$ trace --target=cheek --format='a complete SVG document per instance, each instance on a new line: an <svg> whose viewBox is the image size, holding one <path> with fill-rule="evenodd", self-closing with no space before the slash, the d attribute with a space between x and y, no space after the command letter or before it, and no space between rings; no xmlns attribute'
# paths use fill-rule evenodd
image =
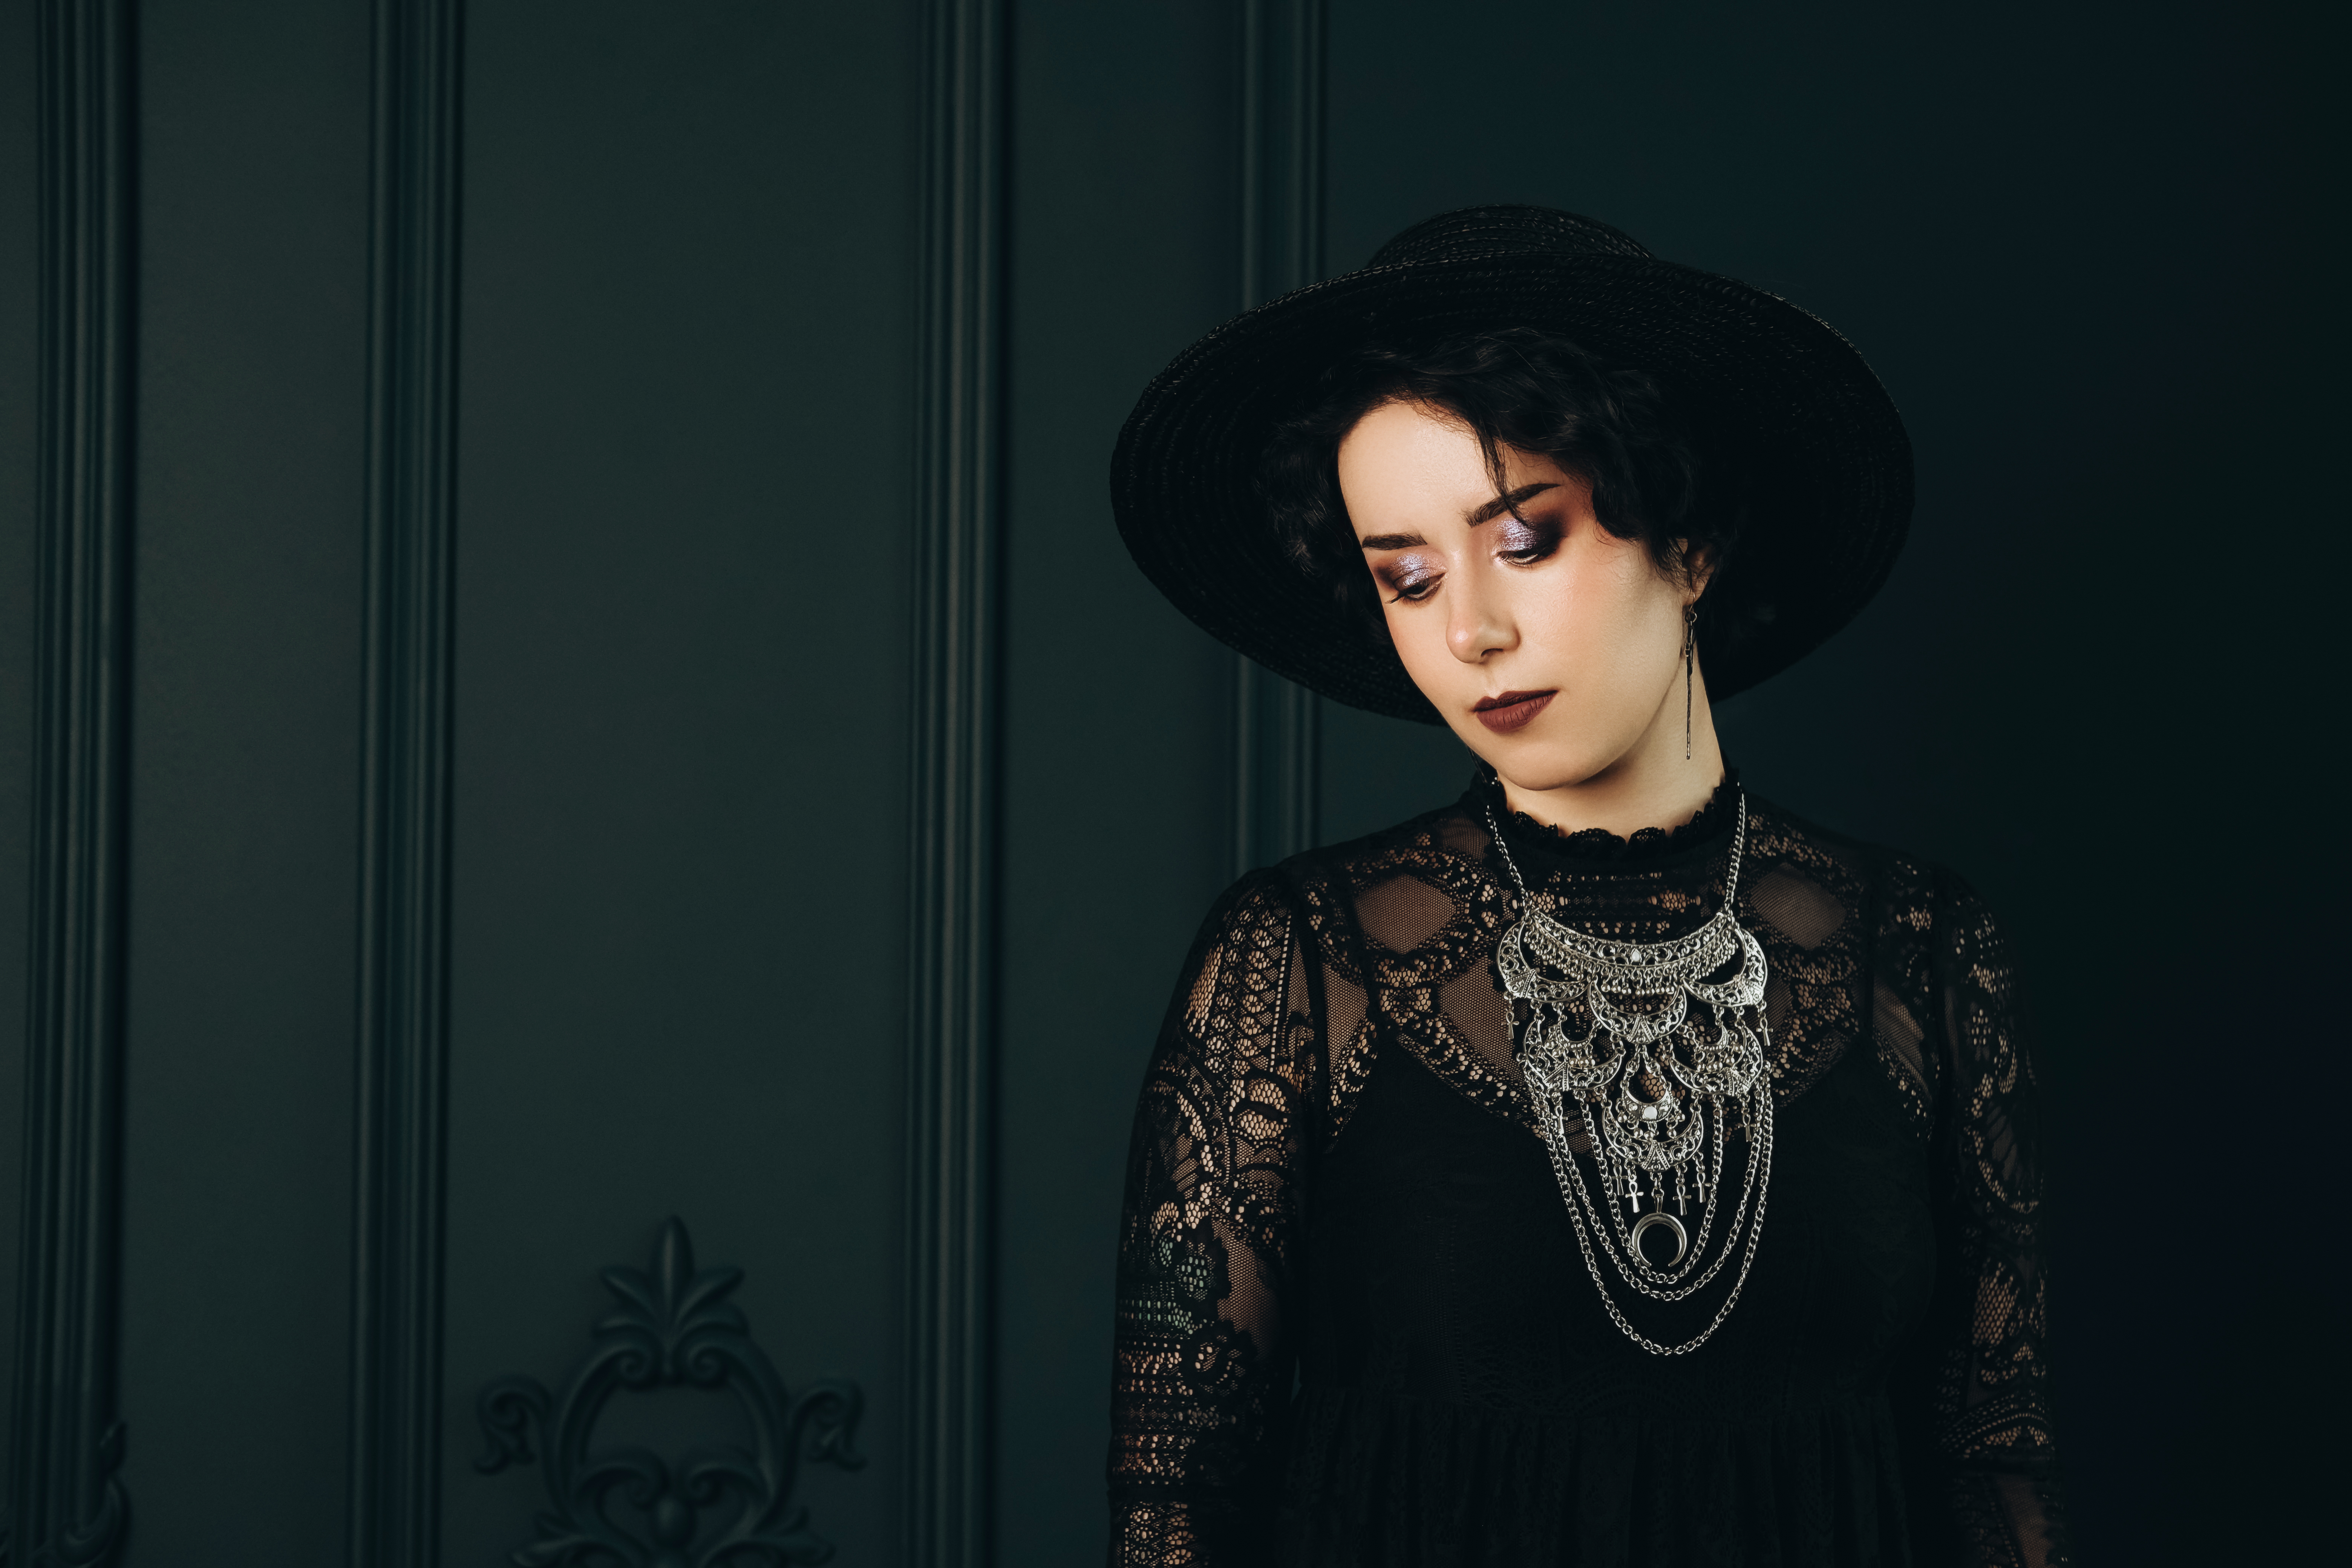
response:
<svg viewBox="0 0 2352 1568"><path fill-rule="evenodd" d="M1418 609L1391 603L1383 605L1384 618L1393 645L1409 675L1425 689L1432 679L1442 678L1447 665L1460 664L1451 657L1445 642L1445 618L1424 608Z"/></svg>
<svg viewBox="0 0 2352 1568"><path fill-rule="evenodd" d="M1586 670L1609 669L1619 664L1657 616L1661 601L1673 595L1659 581L1639 547L1614 542L1580 550L1540 598L1528 606L1531 625L1539 624L1546 647Z"/></svg>

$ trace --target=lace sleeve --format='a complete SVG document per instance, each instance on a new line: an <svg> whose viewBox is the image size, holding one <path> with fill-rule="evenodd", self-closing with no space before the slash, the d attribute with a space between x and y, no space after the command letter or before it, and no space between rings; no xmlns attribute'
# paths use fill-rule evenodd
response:
<svg viewBox="0 0 2352 1568"><path fill-rule="evenodd" d="M2037 1089L2033 1063L2021 1038L2011 956L1988 910L1967 889L1948 883L1935 926L1948 1085L1944 1144L1949 1177L1941 1313L1937 1323L1932 1415L1946 1470L1955 1560L1969 1568L2053 1568L2071 1562L2047 1400L2046 1310Z"/></svg>
<svg viewBox="0 0 2352 1568"><path fill-rule="evenodd" d="M1270 873L1245 879L1220 901L1195 944L1152 1058L1137 1112L1128 1173L1118 1261L1109 1481L1112 1515L1111 1563L1118 1568L1230 1568L1268 1559L1293 1363L1283 1310L1297 1272L1294 1235L1316 1058L1291 905Z"/></svg>

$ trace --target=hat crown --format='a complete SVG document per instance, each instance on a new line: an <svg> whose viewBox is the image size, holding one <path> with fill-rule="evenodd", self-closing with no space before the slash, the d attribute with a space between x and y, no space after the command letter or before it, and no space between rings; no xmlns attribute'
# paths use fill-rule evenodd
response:
<svg viewBox="0 0 2352 1568"><path fill-rule="evenodd" d="M1622 231L1593 219L1562 210L1528 205L1492 205L1459 209L1423 220L1399 233L1378 250L1367 265L1370 268L1528 254L1606 255L1648 258L1652 253Z"/></svg>

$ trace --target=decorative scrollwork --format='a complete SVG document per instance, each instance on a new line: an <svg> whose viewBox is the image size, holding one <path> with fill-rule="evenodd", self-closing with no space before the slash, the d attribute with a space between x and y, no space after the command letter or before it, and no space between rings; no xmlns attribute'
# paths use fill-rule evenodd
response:
<svg viewBox="0 0 2352 1568"><path fill-rule="evenodd" d="M96 1456L100 1481L99 1495L89 1518L67 1529L54 1545L34 1554L34 1568L89 1568L110 1562L124 1537L129 1504L121 1478L126 1446L124 1423L118 1419L110 1423L100 1439Z"/></svg>
<svg viewBox="0 0 2352 1568"><path fill-rule="evenodd" d="M864 1398L855 1382L816 1381L791 1398L768 1358L751 1340L743 1312L726 1299L743 1279L737 1268L696 1270L687 1229L673 1216L663 1225L649 1270L613 1267L600 1276L620 1300L620 1310L595 1326L590 1353L558 1396L528 1376L507 1376L487 1385L478 1398L478 1414L488 1447L475 1468L488 1475L542 1455L551 1512L539 1516L536 1539L510 1557L521 1568L738 1568L824 1563L835 1547L808 1527L806 1509L791 1499L802 1459L856 1469L866 1462L851 1447ZM730 1390L748 1417L752 1445L693 1454L674 1468L643 1448L590 1453L596 1423L615 1393L681 1386ZM629 1521L614 1516L616 1498Z"/></svg>
<svg viewBox="0 0 2352 1568"><path fill-rule="evenodd" d="M57 1542L34 1547L27 1557L31 1568L93 1568L108 1561L122 1541L130 1505L120 1476L125 1450L125 1424L116 1419L100 1438L96 1456L100 1484L100 1494L87 1521L66 1528ZM12 1510L0 1510L0 1568L9 1568L15 1562L15 1522Z"/></svg>

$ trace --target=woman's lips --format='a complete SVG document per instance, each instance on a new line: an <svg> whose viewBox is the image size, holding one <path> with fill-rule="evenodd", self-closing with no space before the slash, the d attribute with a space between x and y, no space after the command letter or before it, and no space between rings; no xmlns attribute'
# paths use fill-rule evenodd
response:
<svg viewBox="0 0 2352 1568"><path fill-rule="evenodd" d="M1491 731L1500 733L1514 731L1525 726L1545 709L1557 694L1556 689L1540 691L1514 691L1482 700L1475 705L1474 711L1479 721Z"/></svg>

